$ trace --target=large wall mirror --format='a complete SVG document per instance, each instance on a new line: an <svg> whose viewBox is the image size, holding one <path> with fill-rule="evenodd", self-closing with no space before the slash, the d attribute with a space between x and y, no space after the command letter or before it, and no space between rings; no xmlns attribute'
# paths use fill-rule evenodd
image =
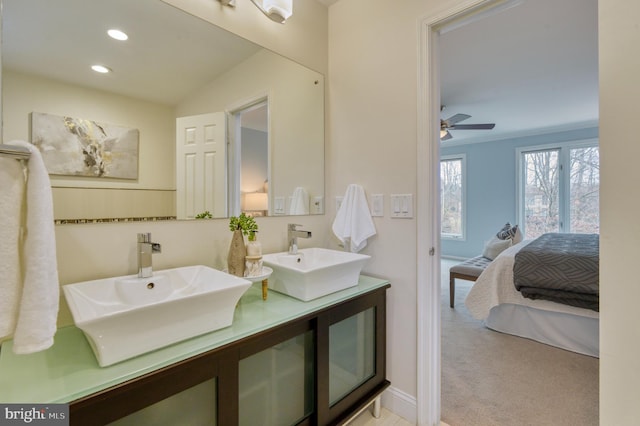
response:
<svg viewBox="0 0 640 426"><path fill-rule="evenodd" d="M4 144L19 138L37 144L49 162L80 155L87 165L86 141L89 130L84 129L80 141L78 125L97 126L101 133L91 141L107 135L104 125L137 131L135 176L127 178L105 175L78 175L75 171L51 174L55 218L60 221L159 218L225 217L247 211L254 215L324 214L324 76L159 0L2 0L2 133ZM64 145L56 139L60 130L51 130L41 116L67 124ZM129 35L125 42L107 36L109 29L120 29ZM99 156L109 167L116 156L111 150ZM112 71L98 74L90 68L97 63ZM97 140L106 151L109 141ZM71 144L78 145L69 152L64 149Z"/></svg>

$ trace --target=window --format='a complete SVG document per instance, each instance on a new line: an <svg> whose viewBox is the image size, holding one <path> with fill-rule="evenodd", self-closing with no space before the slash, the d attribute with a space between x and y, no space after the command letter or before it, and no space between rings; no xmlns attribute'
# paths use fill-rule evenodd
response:
<svg viewBox="0 0 640 426"><path fill-rule="evenodd" d="M520 182L518 199L520 204L519 213L524 235L528 239L534 238L548 232L599 233L599 151L595 141L551 146L518 149Z"/></svg>
<svg viewBox="0 0 640 426"><path fill-rule="evenodd" d="M441 223L441 234L442 238L463 240L465 237L465 176L466 160L464 155L458 155L456 156L442 156L440 163Z"/></svg>

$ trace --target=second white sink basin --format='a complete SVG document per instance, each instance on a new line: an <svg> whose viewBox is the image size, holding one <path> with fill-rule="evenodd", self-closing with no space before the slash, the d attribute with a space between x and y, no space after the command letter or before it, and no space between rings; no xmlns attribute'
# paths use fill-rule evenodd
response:
<svg viewBox="0 0 640 426"><path fill-rule="evenodd" d="M138 355L202 334L232 325L235 307L241 296L251 285L250 281L205 266L199 265L158 271L148 278L139 278L134 275L82 282L63 286L65 296L77 327L83 331L93 350L100 366L107 366Z"/></svg>
<svg viewBox="0 0 640 426"><path fill-rule="evenodd" d="M268 282L269 288L304 301L308 301L357 285L361 271L370 256L361 254L320 248L299 249L296 255L285 252L263 255L263 263L274 270Z"/></svg>

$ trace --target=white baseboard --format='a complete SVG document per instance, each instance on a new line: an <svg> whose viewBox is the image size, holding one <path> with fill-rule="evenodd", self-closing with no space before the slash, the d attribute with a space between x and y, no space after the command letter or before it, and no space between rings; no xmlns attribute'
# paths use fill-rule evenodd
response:
<svg viewBox="0 0 640 426"><path fill-rule="evenodd" d="M385 390L382 395L382 406L388 410L401 417L411 423L415 424L417 420L417 407L416 398L394 387L391 386Z"/></svg>

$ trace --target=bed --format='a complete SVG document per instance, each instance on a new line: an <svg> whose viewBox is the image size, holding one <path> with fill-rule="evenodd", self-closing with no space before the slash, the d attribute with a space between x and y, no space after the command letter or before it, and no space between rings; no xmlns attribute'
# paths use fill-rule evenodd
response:
<svg viewBox="0 0 640 426"><path fill-rule="evenodd" d="M571 351L599 358L599 312L593 308L593 303L588 307L580 307L545 299L524 297L514 283L514 268L516 256L522 249L537 240L526 240L512 246L501 253L489 264L471 289L465 301L466 306L473 317L484 322L486 326L494 330L523 337Z"/></svg>

